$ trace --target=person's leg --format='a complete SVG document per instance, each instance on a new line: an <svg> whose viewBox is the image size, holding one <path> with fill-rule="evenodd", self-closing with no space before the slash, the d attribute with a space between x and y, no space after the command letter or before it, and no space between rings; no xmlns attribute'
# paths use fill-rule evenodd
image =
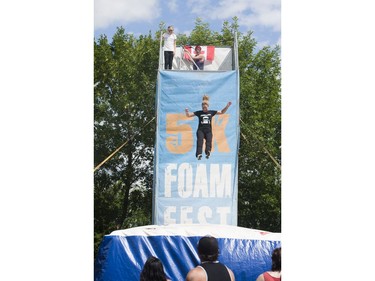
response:
<svg viewBox="0 0 375 281"><path fill-rule="evenodd" d="M173 52L170 52L170 58L169 65L169 69L172 69L173 60L174 56Z"/></svg>
<svg viewBox="0 0 375 281"><path fill-rule="evenodd" d="M164 64L165 62L164 67L164 69L171 69L169 68L170 62L170 52L168 51L164 51Z"/></svg>
<svg viewBox="0 0 375 281"><path fill-rule="evenodd" d="M167 69L168 57L168 52L166 51L164 51L164 69Z"/></svg>
<svg viewBox="0 0 375 281"><path fill-rule="evenodd" d="M165 56L166 59L165 64L165 69L172 69L173 57L174 57L173 52L174 51L166 51Z"/></svg>
<svg viewBox="0 0 375 281"><path fill-rule="evenodd" d="M205 134L206 142L205 153L207 156L206 155L207 159L210 155L212 147L212 141L213 135L211 130L205 133L207 134Z"/></svg>
<svg viewBox="0 0 375 281"><path fill-rule="evenodd" d="M197 130L196 137L197 135L196 151L196 157L199 157L197 156L202 155L202 150L204 137L204 133L202 132L203 131Z"/></svg>

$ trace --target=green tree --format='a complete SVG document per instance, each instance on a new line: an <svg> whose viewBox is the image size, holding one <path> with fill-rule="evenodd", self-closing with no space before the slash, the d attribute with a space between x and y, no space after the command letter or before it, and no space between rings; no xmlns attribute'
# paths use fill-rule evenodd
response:
<svg viewBox="0 0 375 281"><path fill-rule="evenodd" d="M271 48L267 46L255 53L256 43L249 32L246 36L242 37L239 44L240 86L240 100L241 142L239 154L239 181L238 188L239 192L238 217L239 225L246 227L277 232L281 232L281 94L281 85L280 50L278 46Z"/></svg>
<svg viewBox="0 0 375 281"><path fill-rule="evenodd" d="M118 28L110 44L105 36L101 36L94 44L94 140L94 166L102 165L94 174L94 227L96 244L100 242L102 236L113 230L151 223L149 213L151 201L150 191L152 187L153 161L153 149L155 129L155 122L151 122L155 116L155 107L156 77L158 65L158 41L154 40L151 35L136 38L132 35L126 34L124 28ZM122 144L124 146L108 161L102 164L105 159ZM145 203L136 204L141 201Z"/></svg>

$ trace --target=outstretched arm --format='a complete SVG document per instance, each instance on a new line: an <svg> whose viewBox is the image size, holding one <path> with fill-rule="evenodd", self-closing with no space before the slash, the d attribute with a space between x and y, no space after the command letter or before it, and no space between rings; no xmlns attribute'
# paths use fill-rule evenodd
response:
<svg viewBox="0 0 375 281"><path fill-rule="evenodd" d="M193 117L194 115L194 113L190 113L188 109L189 108L185 108L185 113L187 117Z"/></svg>
<svg viewBox="0 0 375 281"><path fill-rule="evenodd" d="M217 112L218 115L223 114L224 114L232 103L230 102L228 102L226 106L220 111Z"/></svg>

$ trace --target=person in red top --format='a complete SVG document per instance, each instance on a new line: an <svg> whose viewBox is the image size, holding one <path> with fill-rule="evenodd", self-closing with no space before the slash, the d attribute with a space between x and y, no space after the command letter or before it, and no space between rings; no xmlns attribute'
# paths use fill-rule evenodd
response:
<svg viewBox="0 0 375 281"><path fill-rule="evenodd" d="M272 264L271 271L267 271L261 274L257 277L256 281L281 281L281 247L274 249L272 253Z"/></svg>
<svg viewBox="0 0 375 281"><path fill-rule="evenodd" d="M201 70L205 69L204 68L204 64L205 56L201 53L201 49L203 49L199 46L196 46L195 49L195 55L192 56L192 61L194 61L193 66L193 70L197 70L199 68Z"/></svg>

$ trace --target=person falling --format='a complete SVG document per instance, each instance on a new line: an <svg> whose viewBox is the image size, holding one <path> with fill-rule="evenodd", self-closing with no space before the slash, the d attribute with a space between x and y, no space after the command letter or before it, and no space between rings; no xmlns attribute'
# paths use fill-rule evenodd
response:
<svg viewBox="0 0 375 281"><path fill-rule="evenodd" d="M226 106L220 111L212 110L208 110L209 106L209 97L205 94L202 99L202 110L196 111L192 113L189 112L188 108L185 108L185 112L186 116L190 118L190 117L197 116L199 120L198 121L198 128L196 134L197 138L196 153L197 160L201 160L202 156L203 145L203 141L206 141L205 151L206 157L208 160L211 154L212 144L213 133L212 135L212 124L211 126L213 116L218 115L224 114L232 103L228 102Z"/></svg>

